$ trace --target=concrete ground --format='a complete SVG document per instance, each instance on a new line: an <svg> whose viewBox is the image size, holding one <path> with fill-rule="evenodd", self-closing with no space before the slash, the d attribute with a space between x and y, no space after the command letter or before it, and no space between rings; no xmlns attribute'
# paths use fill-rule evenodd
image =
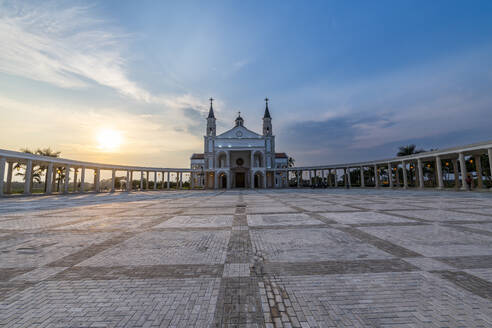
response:
<svg viewBox="0 0 492 328"><path fill-rule="evenodd" d="M356 190L308 190L301 190L148 192L59 196L13 197L0 200L0 327L434 327L492 327L492 195L471 193Z"/></svg>

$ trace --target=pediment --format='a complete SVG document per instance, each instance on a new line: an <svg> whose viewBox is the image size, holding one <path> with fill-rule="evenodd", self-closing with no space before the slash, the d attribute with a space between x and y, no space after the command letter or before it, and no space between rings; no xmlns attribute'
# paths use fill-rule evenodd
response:
<svg viewBox="0 0 492 328"><path fill-rule="evenodd" d="M217 138L262 138L263 136L252 131L248 129L243 126L237 126L217 136Z"/></svg>

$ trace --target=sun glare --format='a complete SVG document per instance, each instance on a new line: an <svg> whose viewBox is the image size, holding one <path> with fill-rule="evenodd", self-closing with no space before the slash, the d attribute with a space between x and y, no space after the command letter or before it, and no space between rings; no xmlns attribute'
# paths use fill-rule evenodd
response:
<svg viewBox="0 0 492 328"><path fill-rule="evenodd" d="M122 137L120 132L112 129L104 129L100 130L97 136L98 144L98 148L102 150L103 151L114 151L118 149L121 144L122 140Z"/></svg>

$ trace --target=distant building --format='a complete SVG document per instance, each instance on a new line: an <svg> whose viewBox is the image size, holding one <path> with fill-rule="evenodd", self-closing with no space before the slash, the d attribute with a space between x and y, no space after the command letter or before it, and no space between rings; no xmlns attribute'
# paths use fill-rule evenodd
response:
<svg viewBox="0 0 492 328"><path fill-rule="evenodd" d="M244 125L244 120L239 113L235 121L235 127L216 136L216 120L213 109L212 97L207 122L207 129L204 138L204 153L196 153L191 156L191 168L201 170L202 173L193 176L195 186L203 186L207 188L271 188L287 186L286 171L274 170L280 168L288 168L288 157L286 153L275 153L275 137L272 130L272 119L269 111L267 98L263 121L263 134L259 134L248 129Z"/></svg>

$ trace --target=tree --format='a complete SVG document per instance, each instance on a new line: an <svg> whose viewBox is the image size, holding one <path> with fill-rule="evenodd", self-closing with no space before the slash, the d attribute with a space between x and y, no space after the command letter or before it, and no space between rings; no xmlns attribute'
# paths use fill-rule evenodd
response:
<svg viewBox="0 0 492 328"><path fill-rule="evenodd" d="M404 146L400 146L396 156L400 157L403 156L407 156L420 153L427 151L423 149L416 149L416 145L414 144L409 144L411 145ZM408 171L409 177L409 181L413 181L413 174L412 167L411 165Z"/></svg>
<svg viewBox="0 0 492 328"><path fill-rule="evenodd" d="M48 148L41 149L39 148L34 152L26 148L20 150L25 153L51 157L60 157L61 152L52 150L48 146ZM39 184L42 183L42 176L48 166L42 165L37 165L33 167L32 174L32 180ZM25 167L25 165L20 163L16 163L14 167L17 171L16 176L23 176L25 181L25 171L20 173L20 169ZM60 180L64 178L64 168L59 168L58 171L59 175L58 182L59 186ZM45 185L44 189L46 190L47 186ZM31 188L33 187L31 183Z"/></svg>
<svg viewBox="0 0 492 328"><path fill-rule="evenodd" d="M291 158L293 157L288 157L288 167L294 167L295 163L295 159Z"/></svg>
<svg viewBox="0 0 492 328"><path fill-rule="evenodd" d="M424 152L426 151L423 149L416 149L416 145L414 144L409 144L411 145L403 146L399 147L399 152L398 150L397 155L398 157L411 155Z"/></svg>

